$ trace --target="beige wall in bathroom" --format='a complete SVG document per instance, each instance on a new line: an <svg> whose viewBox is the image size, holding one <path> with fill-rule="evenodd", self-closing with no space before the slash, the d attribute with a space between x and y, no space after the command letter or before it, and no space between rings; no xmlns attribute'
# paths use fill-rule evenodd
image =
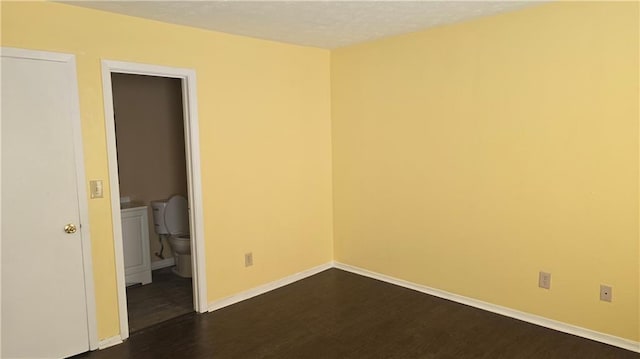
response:
<svg viewBox="0 0 640 359"><path fill-rule="evenodd" d="M121 196L129 196L132 201L141 202L149 206L149 232L151 261L161 260L154 254L160 251L159 237L154 230L150 201L167 198L175 194L187 195L186 164L185 160L181 84L180 80L167 78L124 74L113 74L112 80L116 126L120 189ZM167 241L164 240L164 258L170 258L172 254Z"/></svg>

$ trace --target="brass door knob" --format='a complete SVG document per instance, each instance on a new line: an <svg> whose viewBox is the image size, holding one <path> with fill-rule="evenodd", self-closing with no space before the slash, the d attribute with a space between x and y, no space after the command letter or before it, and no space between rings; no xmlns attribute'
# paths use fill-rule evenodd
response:
<svg viewBox="0 0 640 359"><path fill-rule="evenodd" d="M64 230L66 233L71 234L75 233L77 230L77 228L75 224L67 224L66 226L65 224Z"/></svg>

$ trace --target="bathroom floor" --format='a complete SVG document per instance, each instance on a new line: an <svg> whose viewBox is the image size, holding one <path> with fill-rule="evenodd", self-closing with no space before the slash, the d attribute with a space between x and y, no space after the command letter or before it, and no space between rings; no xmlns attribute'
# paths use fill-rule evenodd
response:
<svg viewBox="0 0 640 359"><path fill-rule="evenodd" d="M172 272L172 267L168 267L152 271L152 283L145 285L140 285L127 287L127 298L129 321L129 328L130 334L134 332L193 311L192 282L191 278L181 278Z"/></svg>

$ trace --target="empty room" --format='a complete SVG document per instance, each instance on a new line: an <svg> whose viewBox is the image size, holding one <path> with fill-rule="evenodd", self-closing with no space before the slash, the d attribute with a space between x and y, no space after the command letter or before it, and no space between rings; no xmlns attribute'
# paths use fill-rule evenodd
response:
<svg viewBox="0 0 640 359"><path fill-rule="evenodd" d="M549 1L1 1L1 220L0 357L5 358L620 358L640 358L640 2Z"/></svg>

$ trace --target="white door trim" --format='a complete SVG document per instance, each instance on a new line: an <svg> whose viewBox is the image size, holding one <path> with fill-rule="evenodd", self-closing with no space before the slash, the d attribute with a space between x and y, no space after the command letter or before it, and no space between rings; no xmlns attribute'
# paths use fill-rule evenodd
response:
<svg viewBox="0 0 640 359"><path fill-rule="evenodd" d="M89 341L89 349L94 350L98 348L98 342L96 311L91 242L89 227L89 222L87 192L87 183L85 175L85 166L84 162L78 87L76 62L75 55L71 54L30 50L6 47L1 47L2 57L24 58L65 63L69 68L69 75L71 79L71 98L73 102L71 105L72 111L71 115L72 133L75 157L76 176L82 250L87 317L87 326Z"/></svg>
<svg viewBox="0 0 640 359"><path fill-rule="evenodd" d="M111 73L122 73L175 78L181 79L182 83L184 118L186 163L187 167L188 195L191 208L190 215L190 221L193 279L193 291L194 309L198 312L203 313L208 311L205 256L204 245L204 235L199 135L196 87L196 75L194 70L145 64L106 60L102 60L102 72L109 171L114 242L117 278L120 330L120 335L124 341L129 335L125 282L124 259L120 213L120 198L117 165L117 156Z"/></svg>

